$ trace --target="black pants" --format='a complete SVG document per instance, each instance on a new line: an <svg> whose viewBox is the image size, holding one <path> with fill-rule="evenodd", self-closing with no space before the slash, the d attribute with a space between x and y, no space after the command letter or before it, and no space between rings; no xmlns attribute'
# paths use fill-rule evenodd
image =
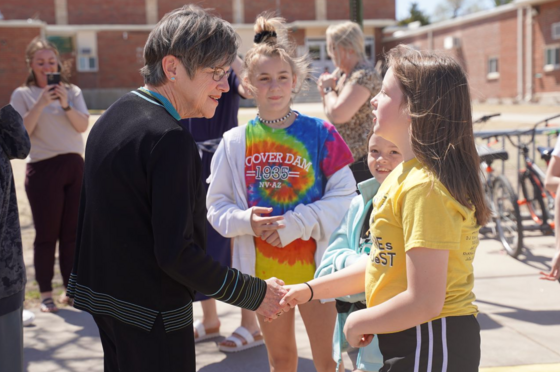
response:
<svg viewBox="0 0 560 372"><path fill-rule="evenodd" d="M480 360L480 328L478 322L474 316L458 316L443 318L430 322L396 333L378 335L380 350L383 355L384 364L379 372L445 371L450 372L478 372Z"/></svg>
<svg viewBox="0 0 560 372"><path fill-rule="evenodd" d="M27 164L25 186L31 209L36 233L34 244L34 265L40 292L52 292L52 281L54 274L55 257L57 241L59 242L59 263L64 286L67 287L74 259L80 196L84 166L84 161L80 154L63 154L44 160Z"/></svg>
<svg viewBox="0 0 560 372"><path fill-rule="evenodd" d="M158 316L150 333L138 328L121 322L109 316L100 316L94 315L93 317L98 327L104 352L104 372L195 372L196 368L193 330L192 326L186 327L176 331L166 333L164 329L161 315Z"/></svg>

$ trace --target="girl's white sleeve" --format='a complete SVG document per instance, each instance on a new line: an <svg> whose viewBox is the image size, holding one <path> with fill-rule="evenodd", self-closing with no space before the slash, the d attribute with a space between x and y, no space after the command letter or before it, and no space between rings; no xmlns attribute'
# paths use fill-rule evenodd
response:
<svg viewBox="0 0 560 372"><path fill-rule="evenodd" d="M324 196L319 200L313 203L305 205L300 203L295 209L284 214L284 220L279 223L285 223L286 227L278 230L282 245L285 246L297 239L309 240L311 237L317 241L327 240L330 236L340 224L347 211L354 196L356 196L356 183L353 175L349 167L345 166L330 177L327 183Z"/></svg>
<svg viewBox="0 0 560 372"><path fill-rule="evenodd" d="M222 236L231 238L243 235L255 235L251 226L251 209L241 209L236 202L235 189L235 183L237 179L234 175L230 161L226 155L225 146L225 141L221 140L217 150L213 157L211 164L211 173L209 179L209 186L206 200L207 208L207 218L210 223Z"/></svg>

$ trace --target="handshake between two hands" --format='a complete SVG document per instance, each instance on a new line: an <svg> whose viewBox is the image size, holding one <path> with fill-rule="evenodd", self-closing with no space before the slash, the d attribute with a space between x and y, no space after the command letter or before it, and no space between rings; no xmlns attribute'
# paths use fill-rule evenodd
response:
<svg viewBox="0 0 560 372"><path fill-rule="evenodd" d="M275 278L266 279L267 287L267 291L264 299L256 312L265 317L265 322L270 322L292 309L297 305L309 302L313 297L312 287L305 283L286 286L282 280ZM374 335L366 335L356 332L359 327L355 326L355 318L356 312L349 315L344 328L344 332L350 345L354 347L363 347L369 344L373 339Z"/></svg>

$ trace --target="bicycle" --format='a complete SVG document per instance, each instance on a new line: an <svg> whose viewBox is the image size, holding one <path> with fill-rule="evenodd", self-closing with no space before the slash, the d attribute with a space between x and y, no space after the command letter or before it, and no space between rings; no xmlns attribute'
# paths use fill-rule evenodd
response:
<svg viewBox="0 0 560 372"><path fill-rule="evenodd" d="M532 129L518 134L518 144L512 140L511 135L504 134L510 143L519 150L519 153L523 160L525 168L519 170L518 177L518 181L522 191L523 199L518 200L518 204L527 206L530 214L530 218L537 224L537 228L545 235L554 235L554 217L553 213L555 194L548 191L544 185L545 173L535 164L534 160L529 157L529 144L534 143L537 126L544 124L547 128L550 120L560 117L560 115L556 115L540 121L533 125ZM550 159L550 149L538 146L537 148L542 158L547 164ZM520 136L530 134L530 140L527 142L521 142Z"/></svg>
<svg viewBox="0 0 560 372"><path fill-rule="evenodd" d="M508 179L503 175L495 176L492 165L495 160L507 161L509 157L508 153L505 149L497 150L493 149L488 146L477 145L477 149L480 159L482 171L486 173L486 177L483 177L483 184L487 202L492 212L492 217L495 227L494 233L497 234L504 248L508 254L513 257L517 257L521 251L523 246L523 229L522 220L518 203L518 197ZM483 123L500 114L493 114L484 116L473 122L473 124Z"/></svg>

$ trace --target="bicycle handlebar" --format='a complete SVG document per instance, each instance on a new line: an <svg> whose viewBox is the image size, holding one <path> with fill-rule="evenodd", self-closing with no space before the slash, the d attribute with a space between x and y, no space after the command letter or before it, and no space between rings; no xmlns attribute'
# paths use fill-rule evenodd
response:
<svg viewBox="0 0 560 372"><path fill-rule="evenodd" d="M517 147L518 149L522 149L526 147L531 143L534 142L534 138L536 133L536 129L539 125L544 124L545 127L547 127L549 121L554 119L560 117L560 113L556 115L552 116L542 120L534 124L532 128L528 130L523 132L517 133L518 136L524 135L531 134L531 138L528 142L522 143L520 140L518 144L514 143L509 134L504 134L504 135L514 147Z"/></svg>
<svg viewBox="0 0 560 372"><path fill-rule="evenodd" d="M491 118L494 117L499 116L502 114L500 113L494 113L496 114L485 115L478 119L473 122L473 124L477 124L482 123L487 121Z"/></svg>

